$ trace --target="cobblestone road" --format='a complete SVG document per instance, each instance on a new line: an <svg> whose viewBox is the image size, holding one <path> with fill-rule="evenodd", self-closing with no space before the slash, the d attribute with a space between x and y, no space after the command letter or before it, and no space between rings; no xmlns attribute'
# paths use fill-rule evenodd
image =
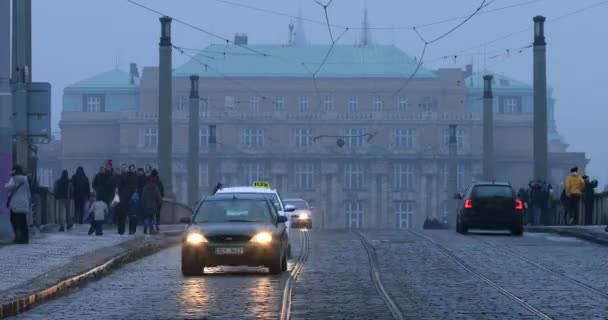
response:
<svg viewBox="0 0 608 320"><path fill-rule="evenodd" d="M226 268L217 274L196 278L183 278L180 272L180 248L175 247L126 266L105 278L58 300L44 304L16 318L25 319L277 319L281 306L281 295L287 274L280 276L267 276L263 269ZM547 234L526 234L522 237L477 234L464 236L451 231L428 231L420 233L448 250L481 274L553 319L608 319L608 299L583 287L521 259L527 259L608 294L607 248L574 239ZM397 303L406 319L540 319L536 315L465 269L417 235L406 231L363 231L375 248L384 286ZM377 293L370 278L368 257L360 241L349 231L331 232L312 231L309 256L296 283L293 302L292 319L391 319L390 313ZM298 254L299 239L294 237L294 261Z"/></svg>

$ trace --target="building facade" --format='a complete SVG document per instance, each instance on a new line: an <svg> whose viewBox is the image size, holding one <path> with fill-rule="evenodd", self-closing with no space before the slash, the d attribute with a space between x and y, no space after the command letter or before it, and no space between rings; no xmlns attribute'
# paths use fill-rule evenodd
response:
<svg viewBox="0 0 608 320"><path fill-rule="evenodd" d="M267 180L286 197L303 197L315 206L317 226L328 228L359 227L420 228L426 218L447 216L448 125L457 124L458 164L458 188L462 189L481 175L482 143L481 111L483 83L482 76L491 72L473 72L472 68L428 70L421 67L408 82L418 63L395 46L371 45L363 46L337 45L325 63L321 63L330 46L263 45L239 46L212 45L193 56L190 61L173 70L173 186L178 201L186 203L187 185L188 112L191 74L200 75L200 188L205 194L216 181L208 181L209 171L214 169L224 185L247 185L256 180ZM62 137L61 165L72 172L81 165L90 176L109 158L116 163L157 164L158 134L158 67L144 67L140 78L137 68L132 65L130 72L113 70L65 88L61 123ZM496 179L510 182L516 187L525 186L532 175L532 86L494 73L494 90ZM573 164L584 168L588 161L583 153L571 153L557 132L553 117L554 101L550 99L550 164L553 183L559 183ZM208 166L208 125L216 125L218 166L213 169Z"/></svg>

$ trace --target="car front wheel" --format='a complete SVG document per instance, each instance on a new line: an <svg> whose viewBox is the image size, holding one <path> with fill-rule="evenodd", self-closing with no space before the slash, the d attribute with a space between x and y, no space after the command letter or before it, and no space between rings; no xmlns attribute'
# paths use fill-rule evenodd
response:
<svg viewBox="0 0 608 320"><path fill-rule="evenodd" d="M279 251L275 256L272 257L268 265L267 265L270 274L275 275L280 274L283 270L284 259L280 253Z"/></svg>
<svg viewBox="0 0 608 320"><path fill-rule="evenodd" d="M188 277L193 276L200 276L204 274L204 266L201 260L192 254L182 252L181 270L183 275Z"/></svg>

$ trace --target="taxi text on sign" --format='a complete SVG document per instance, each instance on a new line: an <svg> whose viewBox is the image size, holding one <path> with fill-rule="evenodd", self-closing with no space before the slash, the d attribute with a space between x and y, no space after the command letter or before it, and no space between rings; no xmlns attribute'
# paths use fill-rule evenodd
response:
<svg viewBox="0 0 608 320"><path fill-rule="evenodd" d="M270 184L268 182L262 181L254 181L253 183L253 187L258 188L270 188Z"/></svg>

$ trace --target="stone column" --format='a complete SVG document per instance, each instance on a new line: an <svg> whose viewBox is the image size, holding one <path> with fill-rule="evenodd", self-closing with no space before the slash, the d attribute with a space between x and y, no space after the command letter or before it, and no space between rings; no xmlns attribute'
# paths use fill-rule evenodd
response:
<svg viewBox="0 0 608 320"><path fill-rule="evenodd" d="M454 198L455 193L457 193L457 141L456 132L457 126L453 124L449 126L449 153L448 176L448 199L449 207L448 222L451 226L455 227L456 223L456 207L457 203Z"/></svg>
<svg viewBox="0 0 608 320"><path fill-rule="evenodd" d="M494 139L493 108L492 82L493 78L492 74L483 76L484 82L483 111L483 176L485 181L492 181L495 179L494 174L494 154L493 147Z"/></svg>
<svg viewBox="0 0 608 320"><path fill-rule="evenodd" d="M547 181L548 175L548 138L547 107L547 90L546 67L546 45L544 31L544 23L546 18L542 16L535 16L534 20L533 68L534 105L534 178Z"/></svg>
<svg viewBox="0 0 608 320"><path fill-rule="evenodd" d="M160 18L161 26L161 34L159 46L159 110L158 114L159 140L158 148L159 168L159 173L164 185L165 191L165 195L169 197L174 198L172 184L172 159L173 155L172 140L172 54L171 31L171 24L172 18L165 16Z"/></svg>
<svg viewBox="0 0 608 320"><path fill-rule="evenodd" d="M188 204L191 205L198 201L201 195L199 189L199 178L200 174L199 169L199 158L200 134L199 125L200 121L199 116L199 105L200 101L199 94L199 76L194 75L190 77L191 83L190 97L189 114L189 137L188 160Z"/></svg>

